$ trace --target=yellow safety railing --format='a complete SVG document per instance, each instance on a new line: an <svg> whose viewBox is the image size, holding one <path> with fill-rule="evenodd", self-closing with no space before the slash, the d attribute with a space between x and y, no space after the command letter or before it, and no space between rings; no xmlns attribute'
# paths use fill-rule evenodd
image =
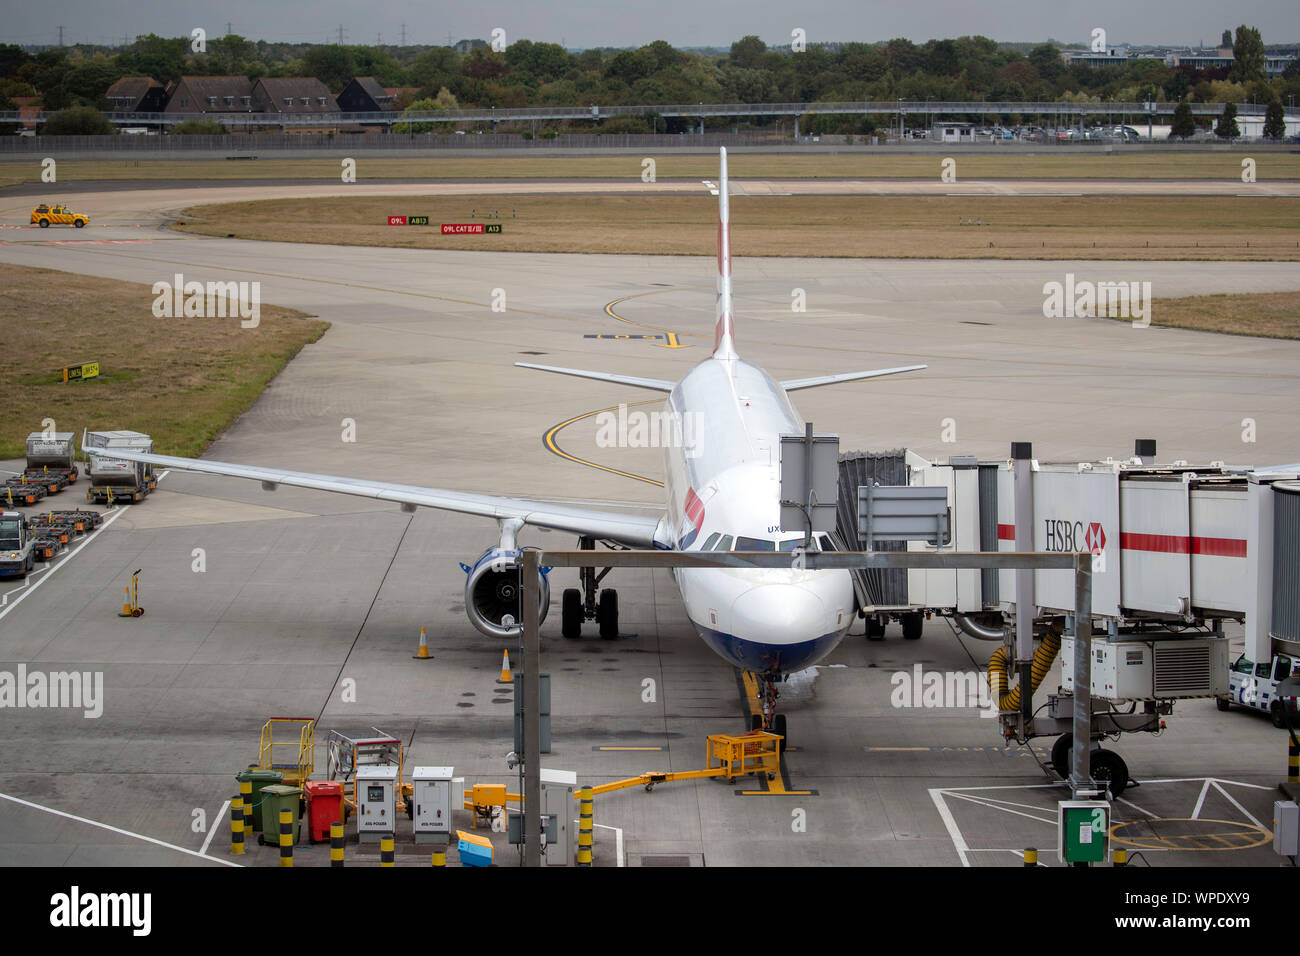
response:
<svg viewBox="0 0 1300 956"><path fill-rule="evenodd" d="M261 731L258 768L268 770L280 770L283 774L283 783L292 786L300 786L309 779L314 768L314 718L296 717L274 717L267 720ZM292 761L282 755L287 748L294 748Z"/></svg>

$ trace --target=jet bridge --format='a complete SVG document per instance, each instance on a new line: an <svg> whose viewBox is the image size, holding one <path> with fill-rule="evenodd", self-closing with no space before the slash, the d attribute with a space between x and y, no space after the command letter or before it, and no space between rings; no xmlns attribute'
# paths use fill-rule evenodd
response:
<svg viewBox="0 0 1300 956"><path fill-rule="evenodd" d="M1091 552L1094 556L1090 618L1095 636L1091 685L1094 739L1136 731L1158 732L1176 700L1226 694L1228 666L1224 621L1244 624L1247 656L1254 661L1300 652L1300 470L1230 467L1219 461L1196 465L1181 460L1157 464L1154 441L1138 440L1133 457L1092 462L1021 462L1027 492L1020 503L1034 552ZM1000 701L1004 737L1022 742L1037 736L1060 733L1052 764L1068 772L1074 641L1059 634L1073 631L1075 590L1069 577L1045 571L1020 572L1022 585L1030 588L1033 646L1017 639L1017 571L1002 569L911 568L858 574L859 613L868 619L867 637L879 637L890 617L906 623L910 615L942 615L972 636L1002 644L989 664L990 680ZM857 535L857 485L867 483L943 487L949 505L951 536L947 543L896 542L888 549L922 553L1017 550L1017 477L1013 461L958 457L932 462L908 450L841 455L838 536L847 548L867 547ZM1058 643L1064 683L1050 695L1045 712L1035 712L1020 684L1036 690L1057 655ZM1122 790L1128 770L1110 753L1099 765Z"/></svg>

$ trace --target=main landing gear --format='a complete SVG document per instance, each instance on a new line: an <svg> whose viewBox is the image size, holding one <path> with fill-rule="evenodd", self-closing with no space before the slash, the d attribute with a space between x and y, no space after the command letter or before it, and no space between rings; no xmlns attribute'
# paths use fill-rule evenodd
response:
<svg viewBox="0 0 1300 956"><path fill-rule="evenodd" d="M601 639L614 640L619 636L618 592L612 588L599 589L599 585L611 568L606 567L597 574L595 566L585 566L580 569L581 589L573 588L565 589L562 596L561 634L568 639L580 638L583 621L592 620L597 622ZM580 550L595 550L595 539L583 536L579 540Z"/></svg>

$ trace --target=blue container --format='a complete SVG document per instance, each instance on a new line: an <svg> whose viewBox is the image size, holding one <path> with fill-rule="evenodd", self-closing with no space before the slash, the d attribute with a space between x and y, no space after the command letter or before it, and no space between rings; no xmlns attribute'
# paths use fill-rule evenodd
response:
<svg viewBox="0 0 1300 956"><path fill-rule="evenodd" d="M493 855L493 848L489 846L482 846L461 839L458 843L458 849L462 865L468 867L486 867L492 865Z"/></svg>

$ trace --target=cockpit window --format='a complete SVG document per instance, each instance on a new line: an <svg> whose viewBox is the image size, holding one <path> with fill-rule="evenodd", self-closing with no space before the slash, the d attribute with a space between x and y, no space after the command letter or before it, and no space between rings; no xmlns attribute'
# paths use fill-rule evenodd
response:
<svg viewBox="0 0 1300 956"><path fill-rule="evenodd" d="M716 543L720 536L720 533L715 532L708 537L700 549L706 551L713 550Z"/></svg>
<svg viewBox="0 0 1300 956"><path fill-rule="evenodd" d="M713 550L720 551L728 551L732 550L733 537L729 535L723 535Z"/></svg>
<svg viewBox="0 0 1300 956"><path fill-rule="evenodd" d="M739 536L736 541L735 550L740 551L775 551L775 542L770 540Z"/></svg>

